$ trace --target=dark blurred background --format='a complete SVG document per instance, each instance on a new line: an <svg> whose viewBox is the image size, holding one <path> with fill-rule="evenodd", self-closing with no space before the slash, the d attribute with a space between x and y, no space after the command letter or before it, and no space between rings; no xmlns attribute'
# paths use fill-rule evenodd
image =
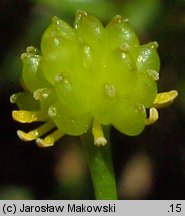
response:
<svg viewBox="0 0 185 216"><path fill-rule="evenodd" d="M121 134L112 127L111 135L113 154L113 158L118 186L119 199L185 199L185 44L185 0L135 0L131 1L109 0L0 0L0 7L0 199L94 199L92 186L83 153L78 138L66 137L58 142L53 148L41 149L36 146L34 142L26 143L20 141L16 134L16 129L24 129L26 127L13 121L11 117L11 111L17 107L9 103L10 95L21 90L19 79L21 72L21 64L20 55L25 51L26 47L32 45L38 47L41 36L45 28L49 25L52 16L56 15L72 24L77 9L83 9L98 17L106 24L114 15L119 14L127 18L139 37L142 44L155 40L160 44L158 49L161 61L160 79L158 83L159 91L178 90L179 96L171 106L160 111L160 117L157 123L146 128L142 134L136 137L129 137Z"/></svg>

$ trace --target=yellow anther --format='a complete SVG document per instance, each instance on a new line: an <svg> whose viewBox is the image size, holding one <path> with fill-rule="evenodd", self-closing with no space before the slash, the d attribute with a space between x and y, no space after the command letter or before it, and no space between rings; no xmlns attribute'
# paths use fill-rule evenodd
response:
<svg viewBox="0 0 185 216"><path fill-rule="evenodd" d="M94 144L97 146L104 146L107 142L107 140L105 139L101 125L95 120L93 120L92 135L93 133L94 139Z"/></svg>
<svg viewBox="0 0 185 216"><path fill-rule="evenodd" d="M158 112L156 108L152 107L151 109L150 107L149 114L149 118L146 119L146 123L144 124L149 125L155 123L158 119L159 115L158 117Z"/></svg>
<svg viewBox="0 0 185 216"><path fill-rule="evenodd" d="M21 140L26 141L31 141L36 139L37 135L36 131L31 131L27 133L23 131L19 130L17 130L17 134Z"/></svg>
<svg viewBox="0 0 185 216"><path fill-rule="evenodd" d="M21 140L26 141L30 141L34 140L43 135L55 127L54 123L52 122L47 122L36 129L28 132L29 133L26 133L20 130L17 131L17 134Z"/></svg>
<svg viewBox="0 0 185 216"><path fill-rule="evenodd" d="M153 103L153 107L158 108L162 108L167 106L172 103L177 96L178 96L178 92L176 90L172 90L172 91L160 93L158 94L157 95Z"/></svg>
<svg viewBox="0 0 185 216"><path fill-rule="evenodd" d="M42 112L40 111L27 111L21 110L19 111L13 111L12 114L13 119L21 123L30 123L36 121L42 121L46 120L46 119Z"/></svg>
<svg viewBox="0 0 185 216"><path fill-rule="evenodd" d="M36 144L40 147L48 147L53 146L55 142L64 136L64 133L63 133L59 130L58 129L56 130L52 133L44 138L45 139L37 138L36 140Z"/></svg>

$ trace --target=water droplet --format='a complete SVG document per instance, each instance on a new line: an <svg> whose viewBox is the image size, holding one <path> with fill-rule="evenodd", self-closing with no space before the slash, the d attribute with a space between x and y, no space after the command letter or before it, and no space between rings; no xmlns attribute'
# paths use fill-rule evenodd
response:
<svg viewBox="0 0 185 216"><path fill-rule="evenodd" d="M52 118L56 116L57 114L57 110L55 106L53 105L49 107L48 110L48 115Z"/></svg>

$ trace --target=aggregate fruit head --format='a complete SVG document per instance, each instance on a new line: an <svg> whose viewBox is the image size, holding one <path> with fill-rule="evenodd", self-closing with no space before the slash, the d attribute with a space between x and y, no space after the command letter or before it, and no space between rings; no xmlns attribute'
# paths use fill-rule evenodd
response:
<svg viewBox="0 0 185 216"><path fill-rule="evenodd" d="M27 47L26 53L22 54L21 58L23 62L22 81L24 87L24 91L11 96L11 102L16 103L20 110L13 111L13 118L18 121L24 123L30 123L36 121L44 122L41 126L27 133L19 130L17 132L20 138L26 141L36 140L37 145L45 147L51 146L60 138L66 134L76 136L84 134L91 129L94 136L94 143L97 145L106 145L106 138L103 134L102 126L111 125L124 134L133 136L141 133L145 126L155 122L158 118L158 112L156 108L163 106L171 102L177 96L177 92L173 91L157 94L157 87L156 82L159 77L160 60L157 52L158 42L151 42L147 44L141 45L135 33L124 18L118 15L116 16L105 26L95 17L87 14L85 11L77 11L73 27L57 17L53 17L52 22L42 36L40 50L33 47ZM51 131L51 133L43 138L40 137ZM149 117L147 117L147 109L149 113Z"/></svg>

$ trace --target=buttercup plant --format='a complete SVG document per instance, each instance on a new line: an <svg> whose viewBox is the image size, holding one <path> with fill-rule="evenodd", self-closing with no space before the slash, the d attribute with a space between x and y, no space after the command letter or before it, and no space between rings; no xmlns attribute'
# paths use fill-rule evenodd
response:
<svg viewBox="0 0 185 216"><path fill-rule="evenodd" d="M53 17L52 22L43 35L41 41L41 49L30 47L22 54L21 58L23 62L22 83L25 91L15 94L13 94L10 99L12 103L16 103L20 110L16 110L12 112L13 119L22 123L31 123L36 121L44 122L40 127L28 132L18 130L17 133L20 138L25 141L29 141L36 140L38 147L46 147L53 146L55 142L65 135L80 136L86 153L95 191L96 199L116 199L117 195L109 141L109 131L111 124L122 133L130 136L134 136L139 134L143 131L144 127L157 121L158 117L158 113L157 109L165 106L172 102L177 95L177 91L172 91L158 94L156 82L159 78L160 59L157 52L158 42L153 42L143 45L140 44L138 38L125 19L117 15L105 26L96 18L81 10L77 12L73 28L58 17ZM147 118L147 109L150 115Z"/></svg>

